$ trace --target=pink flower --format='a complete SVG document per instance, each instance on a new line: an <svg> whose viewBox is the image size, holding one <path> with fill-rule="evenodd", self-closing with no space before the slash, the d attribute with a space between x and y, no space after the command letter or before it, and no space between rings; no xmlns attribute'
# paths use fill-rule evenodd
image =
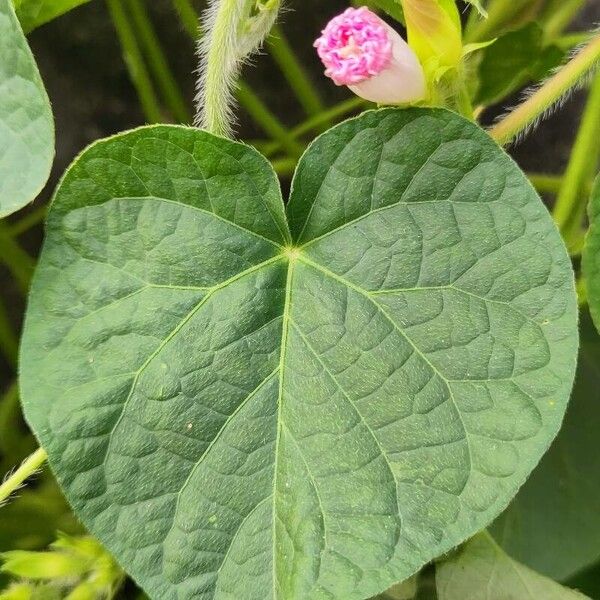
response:
<svg viewBox="0 0 600 600"><path fill-rule="evenodd" d="M396 104L413 102L423 99L426 94L426 87L424 73L416 56L400 35L366 7L350 8L331 20L314 44L321 59L326 68L325 74L338 85L346 85L356 94L368 100L382 104Z"/></svg>

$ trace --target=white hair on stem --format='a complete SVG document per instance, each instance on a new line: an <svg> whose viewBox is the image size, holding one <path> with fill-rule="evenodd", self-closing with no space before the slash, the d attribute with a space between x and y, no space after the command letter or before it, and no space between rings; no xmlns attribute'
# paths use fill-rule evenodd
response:
<svg viewBox="0 0 600 600"><path fill-rule="evenodd" d="M214 0L210 0L203 16L205 32L198 45L200 64L198 72L195 125L217 135L231 136L232 126L235 122L234 106L234 88L242 66L252 53L258 50L276 19L281 0Z"/></svg>
<svg viewBox="0 0 600 600"><path fill-rule="evenodd" d="M544 120L561 108L575 92L588 84L600 65L600 35L596 34L589 42L574 49L569 56L569 60L558 67L542 82L525 90L522 95L522 102L499 117L494 125L489 129L489 133L501 144L506 144L520 141L534 129Z"/></svg>

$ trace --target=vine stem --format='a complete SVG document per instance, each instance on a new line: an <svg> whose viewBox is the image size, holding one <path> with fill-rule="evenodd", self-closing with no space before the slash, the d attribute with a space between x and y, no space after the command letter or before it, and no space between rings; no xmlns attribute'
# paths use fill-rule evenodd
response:
<svg viewBox="0 0 600 600"><path fill-rule="evenodd" d="M237 28L243 13L244 2L237 0L212 0L211 6L207 11L207 29L200 42L200 51L203 58L203 63L199 83L197 124L214 135L230 136L233 117L231 108L232 88L240 67L240 58L237 46Z"/></svg>
<svg viewBox="0 0 600 600"><path fill-rule="evenodd" d="M534 93L527 100L517 107L489 130L490 135L500 144L507 144L527 128L531 126L558 101L573 88L578 85L582 78L590 72L600 60L600 35L596 35L591 42L575 55L572 59L550 78Z"/></svg>
<svg viewBox="0 0 600 600"><path fill-rule="evenodd" d="M559 192L553 215L568 246L576 242L576 238L581 235L581 227L585 213L588 197L587 191L595 174L598 163L598 156L600 152L600 73L595 78L591 88L572 152Z"/></svg>
<svg viewBox="0 0 600 600"><path fill-rule="evenodd" d="M17 490L23 485L26 480L37 472L47 459L47 454L43 448L39 448L28 457L23 462L0 486L0 505L4 502Z"/></svg>

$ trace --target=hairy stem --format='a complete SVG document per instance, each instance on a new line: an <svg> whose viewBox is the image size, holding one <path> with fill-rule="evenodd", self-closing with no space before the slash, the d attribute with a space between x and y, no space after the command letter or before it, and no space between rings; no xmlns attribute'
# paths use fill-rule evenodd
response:
<svg viewBox="0 0 600 600"><path fill-rule="evenodd" d="M192 122L192 116L187 107L177 81L172 72L157 36L156 32L147 14L147 10L143 0L128 0L133 23L139 37L140 42L148 59L149 67L162 94L166 105L174 118L181 123L188 123Z"/></svg>
<svg viewBox="0 0 600 600"><path fill-rule="evenodd" d="M490 135L501 144L507 144L525 130L530 127L548 111L569 92L581 83L582 79L594 69L600 60L600 35L598 35L586 46L573 57L570 61L551 77L534 93L524 102L516 108L489 130Z"/></svg>
<svg viewBox="0 0 600 600"><path fill-rule="evenodd" d="M123 6L122 0L106 0L109 12L119 38L130 77L138 95L147 123L156 123L162 120L160 105L144 62L131 25Z"/></svg>
<svg viewBox="0 0 600 600"><path fill-rule="evenodd" d="M239 23L244 13L244 0L213 0L205 16L206 31L200 42L200 53L202 61L197 100L198 106L196 124L214 134L226 136L231 135L231 124L233 120L232 101L232 89L239 73L241 56L238 49L237 34Z"/></svg>
<svg viewBox="0 0 600 600"><path fill-rule="evenodd" d="M567 244L571 245L581 233L581 228L588 200L588 191L596 173L600 151L600 75L596 75L593 83L590 92L570 158L553 212L554 217Z"/></svg>
<svg viewBox="0 0 600 600"><path fill-rule="evenodd" d="M39 448L24 461L0 486L0 505L6 501L11 495L23 485L26 480L38 471L47 459L47 454L43 448Z"/></svg>

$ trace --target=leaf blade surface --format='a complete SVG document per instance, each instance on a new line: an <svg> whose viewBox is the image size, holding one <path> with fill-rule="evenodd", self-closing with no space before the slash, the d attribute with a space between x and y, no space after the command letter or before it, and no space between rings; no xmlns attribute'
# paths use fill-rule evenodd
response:
<svg viewBox="0 0 600 600"><path fill-rule="evenodd" d="M364 598L375 595L482 528L505 507L557 432L568 397L577 342L575 295L568 256L540 200L511 160L476 126L443 110L389 110L369 112L324 134L306 151L295 178L288 210L289 232L275 175L262 157L247 147L194 130L166 126L143 128L94 145L71 167L54 200L42 262L35 279L23 347L23 394L27 416L48 451L51 463L79 515L150 594L158 598ZM51 403L38 391L51 389Z"/></svg>

